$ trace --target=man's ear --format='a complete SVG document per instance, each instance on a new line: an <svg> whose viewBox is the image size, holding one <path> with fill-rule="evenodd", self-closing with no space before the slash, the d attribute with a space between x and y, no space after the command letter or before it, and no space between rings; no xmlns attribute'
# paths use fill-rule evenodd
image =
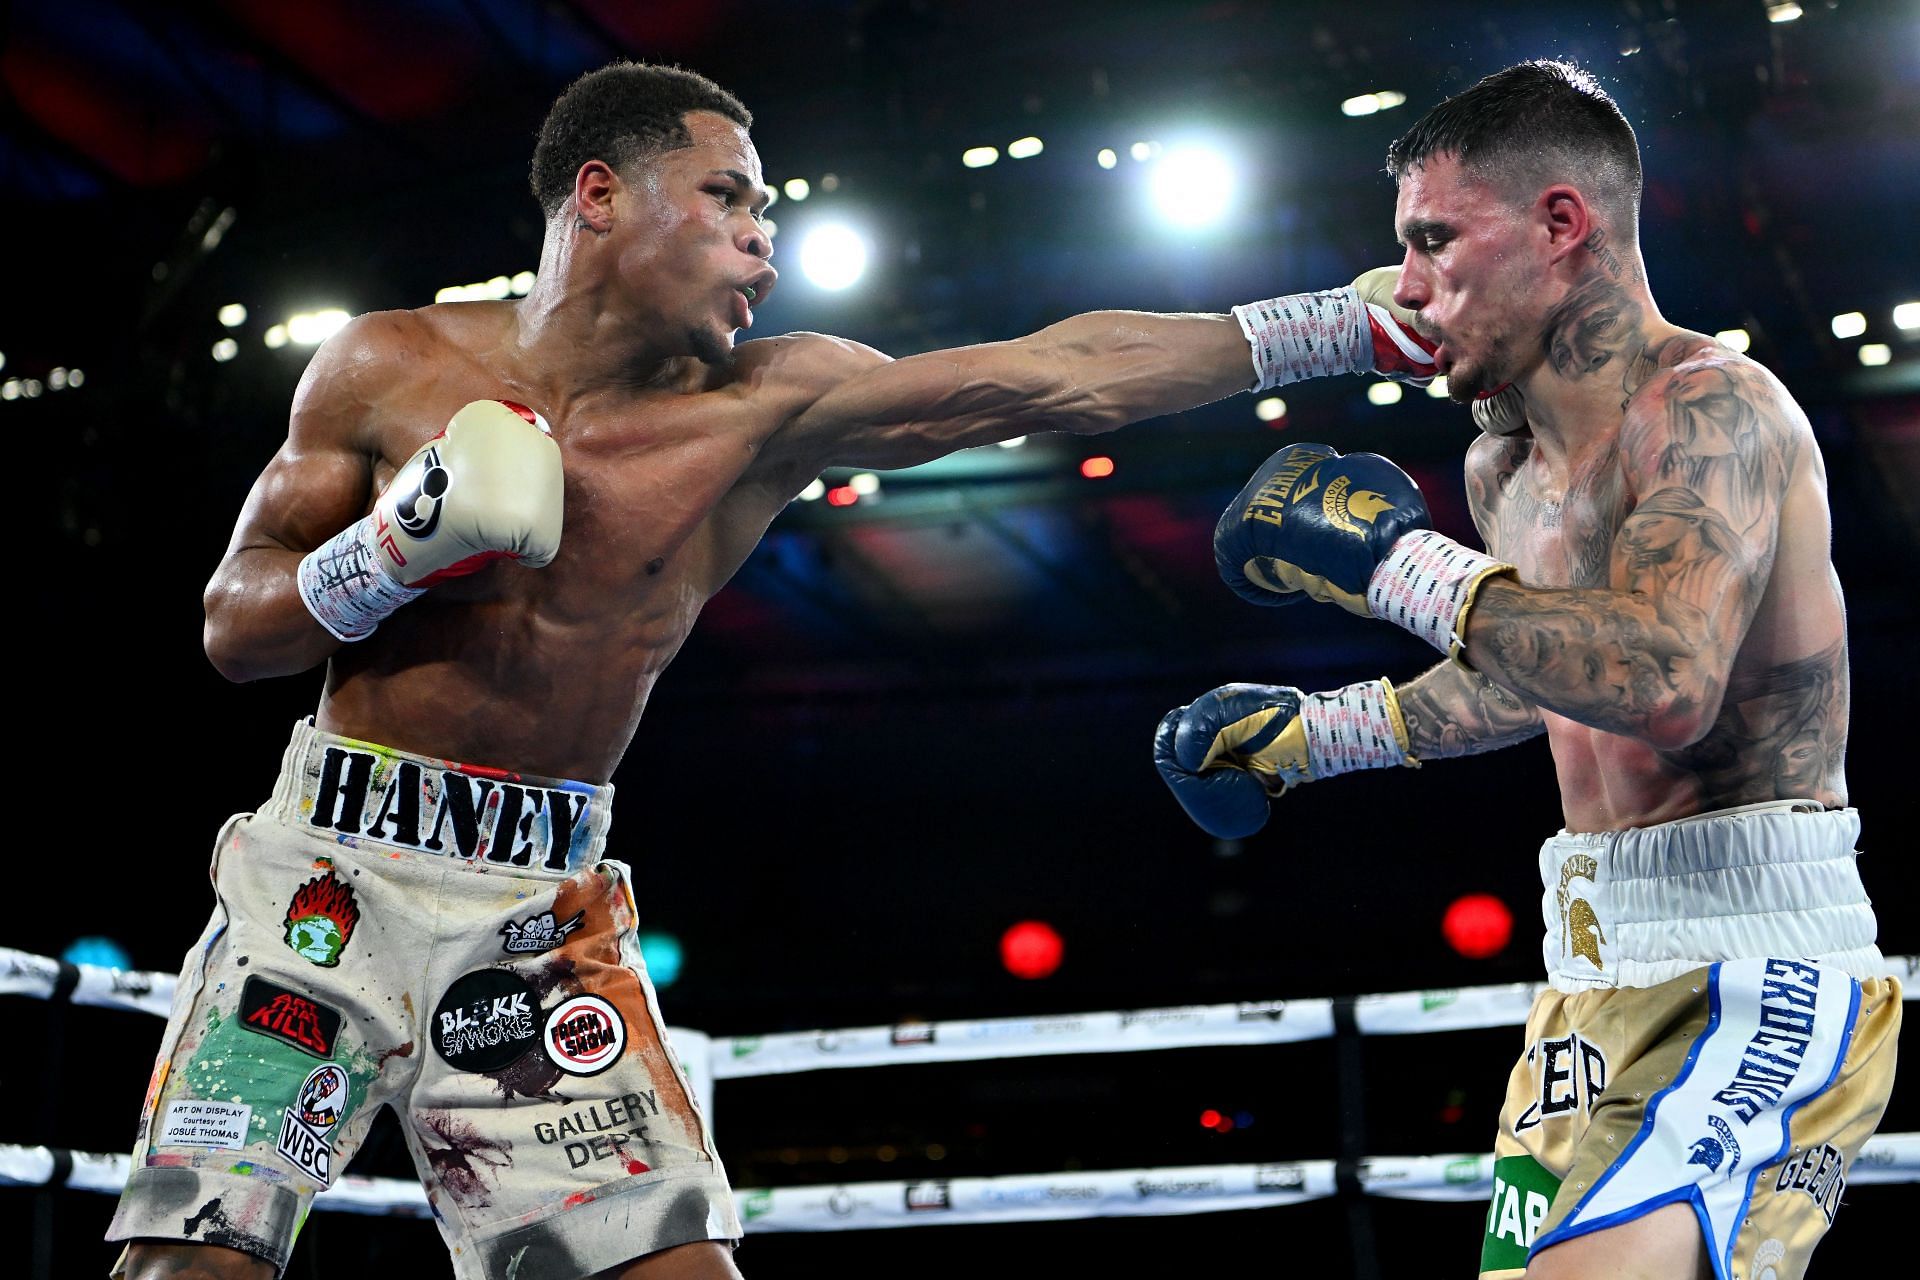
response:
<svg viewBox="0 0 1920 1280"><path fill-rule="evenodd" d="M610 166L600 160L590 160L582 164L576 175L573 197L574 211L580 224L598 234L605 234L611 227L613 219L613 197L622 184Z"/></svg>
<svg viewBox="0 0 1920 1280"><path fill-rule="evenodd" d="M1579 189L1568 184L1554 184L1541 193L1535 204L1535 215L1546 236L1549 249L1549 263L1557 264L1585 245L1598 228L1594 212Z"/></svg>

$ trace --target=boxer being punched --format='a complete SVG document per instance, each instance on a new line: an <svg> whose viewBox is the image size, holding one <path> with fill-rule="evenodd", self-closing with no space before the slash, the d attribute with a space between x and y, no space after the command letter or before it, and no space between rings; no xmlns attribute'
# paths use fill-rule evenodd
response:
<svg viewBox="0 0 1920 1280"><path fill-rule="evenodd" d="M1083 315L1021 340L892 360L862 345L811 333L733 344L776 281L761 215L769 199L742 105L710 81L683 71L623 63L583 77L555 103L534 154L531 186L548 220L538 279L524 301L446 305L360 317L318 351L296 392L288 438L256 484L206 596L208 656L236 681L328 668L315 721L296 727L272 801L222 831L215 853L216 914L184 967L112 1239L129 1241L127 1274L269 1277L281 1270L313 1195L340 1173L381 1104L397 1109L460 1277L505 1280L729 1275L739 1226L706 1125L667 1048L634 935L634 906L621 864L601 859L613 773L660 673L777 513L827 466L900 467L1038 429L1098 432L1261 385L1343 371L1429 378L1433 358L1362 279L1358 287L1272 299L1225 316Z"/></svg>
<svg viewBox="0 0 1920 1280"><path fill-rule="evenodd" d="M1475 409L1487 432L1467 451L1467 491L1488 556L1430 531L1417 487L1386 459L1297 444L1273 456L1223 515L1215 539L1220 570L1235 590L1263 604L1314 598L1407 627L1450 659L1399 688L1381 679L1311 696L1283 686L1229 685L1167 715L1155 740L1159 768L1193 818L1223 837L1257 830L1280 791L1337 773L1474 753L1548 735L1566 824L1540 851L1549 989L1535 1001L1496 1137L1496 1186L1481 1263L1483 1276L1796 1279L1832 1219L1850 1163L1878 1122L1890 1091L1901 1000L1875 946L1875 920L1854 862L1858 825L1842 770L1849 706L1844 610L1832 564L1823 462L1804 413L1762 366L1661 318L1647 284L1637 240L1640 169L1636 137L1614 103L1586 74L1561 63L1527 63L1498 73L1432 110L1389 151L1404 258L1395 296L1430 340L1456 400L1509 387Z"/></svg>

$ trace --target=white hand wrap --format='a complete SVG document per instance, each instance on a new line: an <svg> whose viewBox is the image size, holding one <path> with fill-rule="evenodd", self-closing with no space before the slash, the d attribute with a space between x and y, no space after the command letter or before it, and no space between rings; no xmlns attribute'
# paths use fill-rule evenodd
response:
<svg viewBox="0 0 1920 1280"><path fill-rule="evenodd" d="M1281 297L1234 307L1232 312L1250 343L1255 374L1253 390L1265 390L1310 378L1373 370L1374 364L1371 333L1365 307L1354 287Z"/></svg>
<svg viewBox="0 0 1920 1280"><path fill-rule="evenodd" d="M409 588L389 576L375 547L375 514L369 514L305 556L298 565L297 584L302 600L315 619L335 638L348 643L369 637L381 622L406 603L425 593L426 588Z"/></svg>
<svg viewBox="0 0 1920 1280"><path fill-rule="evenodd" d="M1402 626L1457 661L1463 646L1466 617L1481 583L1493 573L1514 569L1512 565L1466 547L1431 530L1417 530L1400 537L1370 577L1366 600L1374 617Z"/></svg>
<svg viewBox="0 0 1920 1280"><path fill-rule="evenodd" d="M1300 717L1307 742L1312 775L1316 780L1358 770L1418 764L1409 754L1410 742L1394 688L1383 679L1354 684L1335 691L1309 694L1302 701Z"/></svg>

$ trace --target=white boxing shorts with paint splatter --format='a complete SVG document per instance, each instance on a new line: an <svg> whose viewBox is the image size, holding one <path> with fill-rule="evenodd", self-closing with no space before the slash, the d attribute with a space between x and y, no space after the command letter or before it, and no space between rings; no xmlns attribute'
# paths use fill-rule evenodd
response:
<svg viewBox="0 0 1920 1280"><path fill-rule="evenodd" d="M1858 813L1792 800L1721 811L1640 829L1555 836L1541 850L1549 988L1536 996L1526 1024L1526 1049L1512 1071L1495 1146L1495 1184L1481 1257L1481 1280L1517 1279L1538 1252L1676 1204L1692 1209L1715 1280L1799 1280L1842 1201L1850 1165L1880 1120L1890 1095L1902 1014L1902 992L1875 946L1875 918L1855 866Z"/></svg>
<svg viewBox="0 0 1920 1280"><path fill-rule="evenodd" d="M613 789L434 760L323 733L297 725L270 804L227 823L213 853L213 918L186 960L146 1100L128 1182L107 1237L205 1243L247 1251L283 1270L314 1195L340 1177L382 1104L396 1110L460 1280L582 1277L661 1249L703 1240L737 1241L742 1231L705 1119L671 1050L639 952L631 884L622 863L601 859Z"/></svg>

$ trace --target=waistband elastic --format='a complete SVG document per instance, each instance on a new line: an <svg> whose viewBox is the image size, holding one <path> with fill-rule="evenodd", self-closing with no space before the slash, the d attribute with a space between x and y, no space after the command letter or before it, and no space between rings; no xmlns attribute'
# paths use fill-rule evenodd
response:
<svg viewBox="0 0 1920 1280"><path fill-rule="evenodd" d="M1856 809L1827 810L1812 801L1780 801L1716 811L1646 828L1587 834L1559 833L1541 847L1543 955L1550 984L1562 992L1655 985L1716 961L1769 956L1803 957L1831 963L1860 979L1883 976L1886 966L1875 944L1877 923L1855 862L1860 822Z"/></svg>
<svg viewBox="0 0 1920 1280"><path fill-rule="evenodd" d="M365 845L453 859L479 870L565 877L598 862L610 823L613 787L539 777L427 757L326 733L304 720L295 725L274 792L262 815L359 847Z"/></svg>

